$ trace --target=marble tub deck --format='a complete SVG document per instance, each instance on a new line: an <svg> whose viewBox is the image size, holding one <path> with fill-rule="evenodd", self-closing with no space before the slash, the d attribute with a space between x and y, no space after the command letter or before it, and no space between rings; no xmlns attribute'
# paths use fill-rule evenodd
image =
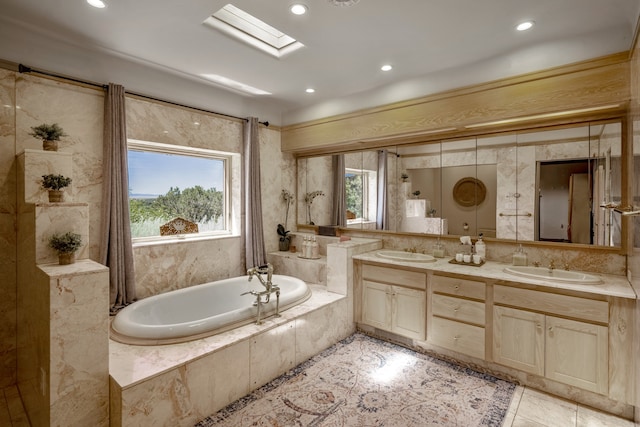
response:
<svg viewBox="0 0 640 427"><path fill-rule="evenodd" d="M311 284L312 296L306 301L281 313L280 317L267 317L262 325L250 324L212 336L182 343L175 344L143 346L123 344L112 340L109 341L109 374L124 389L134 386L139 383L206 355L223 349L239 341L245 340L291 321L302 315L346 297L342 295L327 291L325 286Z"/></svg>

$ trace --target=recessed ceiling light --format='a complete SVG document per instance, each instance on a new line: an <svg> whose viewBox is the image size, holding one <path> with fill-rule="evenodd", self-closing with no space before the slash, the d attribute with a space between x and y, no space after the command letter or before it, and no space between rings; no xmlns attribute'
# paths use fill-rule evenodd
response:
<svg viewBox="0 0 640 427"><path fill-rule="evenodd" d="M517 25L516 28L519 31L525 31L531 29L534 25L534 21L526 21Z"/></svg>
<svg viewBox="0 0 640 427"><path fill-rule="evenodd" d="M315 91L316 90L312 88L308 88L304 91L306 91L306 93L314 93Z"/></svg>
<svg viewBox="0 0 640 427"><path fill-rule="evenodd" d="M290 6L290 12L296 15L302 15L306 13L308 9L307 8L305 5L301 4L294 4Z"/></svg>
<svg viewBox="0 0 640 427"><path fill-rule="evenodd" d="M105 8L106 6L106 4L101 0L87 0L87 3L92 6L98 8Z"/></svg>
<svg viewBox="0 0 640 427"><path fill-rule="evenodd" d="M381 67L382 72L383 71L389 71L394 67L390 66L392 65L386 64Z"/></svg>

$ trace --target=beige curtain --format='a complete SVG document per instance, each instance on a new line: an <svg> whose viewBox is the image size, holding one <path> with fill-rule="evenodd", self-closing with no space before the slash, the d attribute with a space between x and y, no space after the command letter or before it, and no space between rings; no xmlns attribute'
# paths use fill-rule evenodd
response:
<svg viewBox="0 0 640 427"><path fill-rule="evenodd" d="M267 264L264 240L261 201L260 166L259 133L258 118L252 117L245 122L243 135L244 139L244 198L245 222L244 226L245 232L245 264L247 269L252 267Z"/></svg>
<svg viewBox="0 0 640 427"><path fill-rule="evenodd" d="M333 185L332 216L331 224L343 227L346 227L346 199L345 176L345 161L344 154L332 155Z"/></svg>
<svg viewBox="0 0 640 427"><path fill-rule="evenodd" d="M125 91L123 86L110 83L105 98L103 159L103 189L101 223L100 262L110 268L110 297L111 311L113 312L136 300L134 266L129 217L128 184L127 149L125 110Z"/></svg>

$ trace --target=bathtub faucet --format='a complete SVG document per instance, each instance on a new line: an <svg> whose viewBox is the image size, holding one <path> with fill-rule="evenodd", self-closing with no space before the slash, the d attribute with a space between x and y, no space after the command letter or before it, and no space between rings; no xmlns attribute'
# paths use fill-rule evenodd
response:
<svg viewBox="0 0 640 427"><path fill-rule="evenodd" d="M268 264L252 268L247 270L248 278L250 282L255 275L266 289L261 292L253 291L249 291L240 295L245 295L249 294L257 298L253 305L257 307L257 317L256 324L261 325L263 322L261 317L262 313L262 305L270 302L271 293L276 293L276 300L275 317L280 317L279 310L279 306L280 290L279 286L272 284L273 267L269 262ZM266 282L263 276L264 274L268 275L267 276Z"/></svg>
<svg viewBox="0 0 640 427"><path fill-rule="evenodd" d="M248 279L250 282L255 275L270 294L272 286L272 281L273 267L271 263L267 263L267 264L259 266L254 267L247 270ZM265 273L267 275L266 282L263 276Z"/></svg>

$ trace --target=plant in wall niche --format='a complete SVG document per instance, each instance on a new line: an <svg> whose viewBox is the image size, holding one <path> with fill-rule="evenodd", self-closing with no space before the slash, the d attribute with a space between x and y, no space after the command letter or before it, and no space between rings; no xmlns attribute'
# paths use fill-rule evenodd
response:
<svg viewBox="0 0 640 427"><path fill-rule="evenodd" d="M31 127L32 132L28 134L34 137L43 141L43 149L46 151L57 151L58 147L58 142L62 136L67 136L62 129L57 123L50 124L42 124L38 126Z"/></svg>
<svg viewBox="0 0 640 427"><path fill-rule="evenodd" d="M305 203L307 207L307 220L308 224L313 225L314 225L314 223L311 218L311 203L312 205L314 199L319 196L324 196L324 193L321 191L312 191L314 192L309 192L305 194Z"/></svg>
<svg viewBox="0 0 640 427"><path fill-rule="evenodd" d="M75 252L79 249L82 244L82 236L73 232L67 232L63 234L55 234L50 237L49 242L50 247L58 252L59 258L59 264L62 265L71 264L75 262Z"/></svg>
<svg viewBox="0 0 640 427"><path fill-rule="evenodd" d="M293 194L288 191L284 189L283 188L281 195L282 199L284 202L286 206L285 207L285 217L284 226L286 229L288 222L288 217L289 209L291 205L294 201L294 197Z"/></svg>
<svg viewBox="0 0 640 427"><path fill-rule="evenodd" d="M289 249L290 241L290 237L288 234L290 231L285 230L285 228L282 224L278 224L277 228L277 232L280 237L279 240L279 250L282 251L288 251Z"/></svg>
<svg viewBox="0 0 640 427"><path fill-rule="evenodd" d="M63 193L62 189L70 185L73 179L57 174L48 174L42 176L42 188L49 190L49 201L53 203L56 202L62 202L63 198Z"/></svg>

